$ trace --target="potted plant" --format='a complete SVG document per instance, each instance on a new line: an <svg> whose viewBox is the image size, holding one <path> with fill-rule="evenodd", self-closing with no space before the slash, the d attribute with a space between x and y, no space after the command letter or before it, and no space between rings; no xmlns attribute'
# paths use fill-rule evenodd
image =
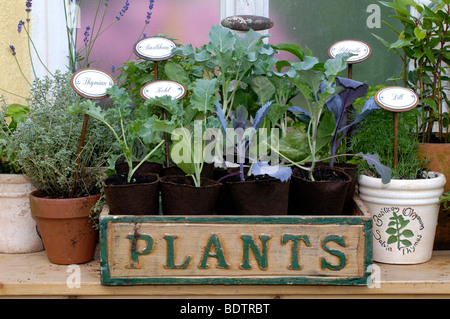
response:
<svg viewBox="0 0 450 319"><path fill-rule="evenodd" d="M431 258L439 209L439 199L443 192L445 178L441 173L426 171L424 162L418 159L417 154L418 142L410 131L411 124L415 122L414 112L399 113L398 160L398 165L392 168L392 180L388 183L384 184L375 172L363 163L359 164L361 172L359 180L359 194L372 215L373 225L373 257L375 261L398 264L411 264L425 262ZM384 110L376 110L363 120L357 134L352 136L352 149L356 152L376 152L384 164L393 166L393 150L394 146L392 130L393 124L392 114Z"/></svg>
<svg viewBox="0 0 450 319"><path fill-rule="evenodd" d="M418 156L428 161L427 167L433 171L443 173L447 181L445 192L450 191L450 142L450 116L448 110L449 101L448 96L448 71L450 47L448 39L449 34L448 21L448 15L450 11L450 6L448 2L435 0L421 4L411 1L402 0L393 2L381 2L386 6L394 9L396 13L394 17L400 22L401 28L388 27L398 35L398 39L394 43L390 43L381 38L376 36L389 50L399 56L403 64L403 70L401 74L392 78L403 82L404 86L412 89L416 92L420 99L416 124L414 125L416 136L420 143L418 147ZM439 219L439 229L435 244L441 249L448 249L450 245L450 237L445 230L450 227L450 217L448 211L442 210Z"/></svg>
<svg viewBox="0 0 450 319"><path fill-rule="evenodd" d="M234 180L229 181L226 185L229 191L236 211L234 213L245 215L286 215L288 207L288 199L290 179L292 173L290 167L283 167L272 163L271 167L267 162L261 162L247 154L254 154L248 150L257 147L257 145L252 145L253 138L267 114L272 103L271 101L262 106L257 112L253 121L253 124L249 122L247 110L244 106L238 106L233 122L233 126L231 131L235 134L231 135L220 104L216 103L216 114L220 121L225 138L230 142L236 152L239 166L238 170L221 178L225 179L235 176ZM244 164L247 159L251 167L247 172L244 168ZM234 135L236 136L236 143L234 143Z"/></svg>
<svg viewBox="0 0 450 319"><path fill-rule="evenodd" d="M71 73L62 74L58 70L53 78L36 79L31 90L30 110L25 121L18 124L14 132L7 136L7 148L11 158L37 189L30 194L31 211L37 222L38 230L48 257L51 262L59 264L70 264L87 262L93 258L98 235L92 221L91 210L101 197L101 167L105 165L109 150L110 141L104 127L90 125L87 130L85 143L79 155L78 149L83 121L80 116L67 116L66 112L69 106L81 102L81 98L74 92L70 84Z"/></svg>
<svg viewBox="0 0 450 319"><path fill-rule="evenodd" d="M146 113L133 111L132 101L126 90L115 85L108 89L107 94L111 97L112 105L108 108L99 107L93 100L87 100L72 106L69 111L70 114L86 114L104 124L115 139L115 144L118 151L112 158L115 164L117 157L123 157L127 165L126 174L113 174L103 181L103 188L111 214L123 215L159 214L159 175L154 173L138 174L139 169L164 143L160 135L152 130L153 117L141 116ZM137 142L145 150L143 157L137 162L132 150Z"/></svg>
<svg viewBox="0 0 450 319"><path fill-rule="evenodd" d="M162 212L169 215L184 214L192 214L201 215L213 213L218 194L221 184L209 178L205 178L204 167L212 162L212 158L207 158L205 152L207 147L206 138L209 130L217 126L217 120L210 115L214 109L215 95L217 88L217 79L196 79L193 83L186 82L188 94L187 103L173 99L169 96L165 96L149 99L146 104L157 106L166 110L168 119L155 118L155 130L159 130L170 134L172 142L170 157L182 173L177 175L166 175L161 178L161 192Z"/></svg>
<svg viewBox="0 0 450 319"><path fill-rule="evenodd" d="M289 211L292 214L336 215L342 212L351 180L350 176L341 170L330 165L326 166L316 164L325 159L333 159L336 154L329 155L330 150L335 153L338 143L338 139L346 129L340 122L346 109L347 105L338 94L342 92L346 97L352 86L336 85L337 75L346 68L346 55L340 54L334 59L329 59L325 63L321 63L314 57L309 56L303 61L293 64L292 67L295 72L289 79L300 90L302 99L296 101L302 103L302 107L289 107L290 111L300 114L302 119L307 123L305 128L301 128L286 135L280 142L280 155L295 165L291 182ZM376 157L361 153L360 155L376 164ZM338 83L345 82L342 78ZM382 167L377 164L378 169Z"/></svg>
<svg viewBox="0 0 450 319"><path fill-rule="evenodd" d="M8 150L8 143L9 135L14 132L18 124L24 122L30 109L26 106L15 104L7 105L3 100L4 103L0 111L1 141L0 155L1 159L0 174L0 205L1 209L0 220L4 233L0 240L0 253L29 253L43 250L43 244L36 230L36 223L32 216L30 209L29 194L36 189L34 187L26 178L26 177L14 163L15 154L11 154Z"/></svg>

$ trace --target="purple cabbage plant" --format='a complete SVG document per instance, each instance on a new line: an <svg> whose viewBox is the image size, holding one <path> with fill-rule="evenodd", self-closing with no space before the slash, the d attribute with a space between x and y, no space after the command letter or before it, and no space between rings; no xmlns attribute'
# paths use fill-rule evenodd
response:
<svg viewBox="0 0 450 319"><path fill-rule="evenodd" d="M250 141L252 137L260 127L271 106L274 101L270 101L263 105L257 112L253 121L253 123L248 120L248 113L245 107L241 105L236 108L235 116L232 122L232 127L237 138L236 144L227 133L228 126L221 106L217 101L215 104L216 110L216 114L220 122L223 133L227 140L231 142L237 154L239 166L239 171L228 175L222 178L223 179L233 176L239 175L241 182L245 181L244 166L245 159L249 159L253 163L249 172L253 175L268 175L283 182L288 180L290 178L292 171L290 167L283 167L279 165L274 165L272 166L265 162L260 162L246 156L250 146Z"/></svg>

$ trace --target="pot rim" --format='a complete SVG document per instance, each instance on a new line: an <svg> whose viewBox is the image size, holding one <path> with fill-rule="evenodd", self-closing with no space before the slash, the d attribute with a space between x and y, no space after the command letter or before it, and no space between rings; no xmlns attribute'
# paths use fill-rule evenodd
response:
<svg viewBox="0 0 450 319"><path fill-rule="evenodd" d="M102 180L102 184L105 189L105 187L110 188L126 188L142 186L149 186L157 184L160 182L160 178L159 174L155 173L146 173L142 175L145 176L151 175L157 179L151 182L141 183L137 183L121 185L107 185L105 182L105 180Z"/></svg>
<svg viewBox="0 0 450 319"><path fill-rule="evenodd" d="M362 174L358 179L358 183L363 186L375 187L384 188L389 188L396 189L394 188L409 189L421 189L433 186L435 188L444 187L446 183L446 179L443 173L437 172L432 172L432 171L427 174L429 178L423 179L391 179L390 183L384 185L381 178L374 177Z"/></svg>
<svg viewBox="0 0 450 319"><path fill-rule="evenodd" d="M332 182L340 183L344 183L351 182L352 178L352 177L341 168L333 166L334 167L318 165L317 164L316 168L323 168L331 170L337 172L340 176L345 176L346 180L337 180L339 181L333 180L320 180L312 181L299 176L296 176L294 172L292 172L291 177L292 178L299 179L306 182L313 183L334 183Z"/></svg>
<svg viewBox="0 0 450 319"><path fill-rule="evenodd" d="M205 178L201 178L201 182L207 181L211 183L210 185L203 185L199 187L192 185L183 184L172 182L171 179L177 178L177 179L181 177L183 178L187 178L190 176L178 175L168 175L160 178L160 183L164 184L175 185L183 187L196 188L210 188L217 187L222 185L223 184L219 182L214 180Z"/></svg>

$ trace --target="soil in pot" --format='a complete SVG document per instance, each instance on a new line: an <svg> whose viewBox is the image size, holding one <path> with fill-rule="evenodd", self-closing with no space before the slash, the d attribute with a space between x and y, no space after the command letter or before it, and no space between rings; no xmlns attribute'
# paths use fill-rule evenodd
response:
<svg viewBox="0 0 450 319"><path fill-rule="evenodd" d="M261 176L250 176L245 182L231 180L226 184L231 195L236 213L242 215L261 215L265 216L272 215L286 215L288 211L288 200L290 181L282 182L279 180L266 175Z"/></svg>
<svg viewBox="0 0 450 319"><path fill-rule="evenodd" d="M315 181L310 181L306 170L294 169L291 179L291 183L289 193L289 206L288 211L290 215L342 215L343 209L349 186L351 182L351 177L340 169L332 167L322 166L317 166L313 173Z"/></svg>
<svg viewBox="0 0 450 319"><path fill-rule="evenodd" d="M79 198L59 199L47 198L41 190L30 193L30 203L31 211L36 220L40 236L42 237L43 244L50 262L64 265L85 263L93 259L95 249L98 239L98 231L94 229L90 219L90 211L100 198L100 194L92 196Z"/></svg>
<svg viewBox="0 0 450 319"><path fill-rule="evenodd" d="M159 214L159 175L152 173L148 173L146 174L133 176L132 182L128 184L126 175L112 175L106 179L103 183L104 190L107 202L110 210L110 214L115 215L152 215Z"/></svg>
<svg viewBox="0 0 450 319"><path fill-rule="evenodd" d="M222 184L216 181L202 178L200 187L195 186L191 177L183 176L163 176L160 181L161 189L162 211L164 215L212 215L221 185Z"/></svg>
<svg viewBox="0 0 450 319"><path fill-rule="evenodd" d="M135 174L140 175L151 173L157 174L161 176L162 174L163 168L162 164L154 162L144 162L138 169ZM128 174L129 166L128 168L128 163L124 162L120 163L116 163L115 167L116 173L117 175ZM133 162L133 168L135 168L139 163L140 162Z"/></svg>

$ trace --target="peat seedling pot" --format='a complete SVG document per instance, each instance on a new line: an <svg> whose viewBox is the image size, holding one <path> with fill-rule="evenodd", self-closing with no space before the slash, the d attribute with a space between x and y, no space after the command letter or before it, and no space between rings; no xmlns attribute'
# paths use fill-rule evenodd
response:
<svg viewBox="0 0 450 319"><path fill-rule="evenodd" d="M163 176L160 181L161 189L162 211L164 215L211 215L214 210L221 185L219 182L212 180L202 178L200 187L195 186L191 177L183 176Z"/></svg>
<svg viewBox="0 0 450 319"><path fill-rule="evenodd" d="M133 183L127 183L126 175L112 175L102 182L107 202L112 215L152 215L159 214L159 174L148 173L141 175L135 175Z"/></svg>
<svg viewBox="0 0 450 319"><path fill-rule="evenodd" d="M290 180L283 182L277 179L266 176L262 178L256 178L252 175L253 180L239 181L231 181L226 184L231 196L237 214L242 215L261 215L265 216L272 215L287 215Z"/></svg>
<svg viewBox="0 0 450 319"><path fill-rule="evenodd" d="M372 217L373 225L372 231L373 237L373 261L394 264L414 264L426 262L431 259L439 210L439 199L443 192L446 179L442 173L429 172L427 179L404 180L392 180L387 184L383 184L381 179L362 175L359 179L359 191L360 197L367 207Z"/></svg>
<svg viewBox="0 0 450 319"><path fill-rule="evenodd" d="M161 176L162 174L163 169L163 165L159 163L153 162L144 162L138 169L135 173L135 174L140 175L151 173L157 174ZM116 163L115 167L116 173L117 175L128 174L128 163L124 162L120 162L122 163ZM133 162L133 168L135 168L139 163L140 162Z"/></svg>
<svg viewBox="0 0 450 319"><path fill-rule="evenodd" d="M62 199L54 199L45 197L42 191L38 190L30 193L30 201L31 211L37 222L38 229L44 245L49 261L56 264L61 264L65 265L85 263L93 259L95 249L98 239L98 231L94 229L89 217L91 208L96 204L100 197L100 194L87 197Z"/></svg>
<svg viewBox="0 0 450 319"><path fill-rule="evenodd" d="M294 169L291 179L291 183L289 191L289 204L288 213L291 215L342 215L343 210L351 180L351 177L346 173L338 168L325 166L316 166L313 174L315 181L308 180L308 172L298 169Z"/></svg>

